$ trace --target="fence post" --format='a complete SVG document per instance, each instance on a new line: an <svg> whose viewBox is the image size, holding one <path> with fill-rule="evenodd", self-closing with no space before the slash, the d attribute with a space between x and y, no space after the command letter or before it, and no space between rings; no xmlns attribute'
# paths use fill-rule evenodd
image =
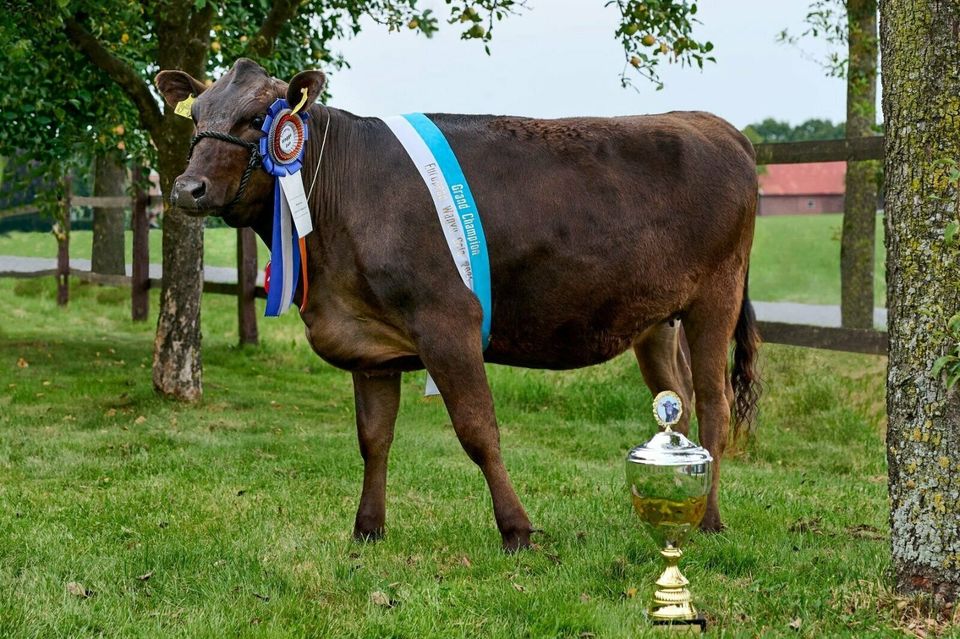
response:
<svg viewBox="0 0 960 639"><path fill-rule="evenodd" d="M131 294L131 316L133 321L146 321L149 310L149 220L147 206L149 195L144 189L142 184L144 177L142 167L136 166L133 170L132 180L134 188L132 214L133 248Z"/></svg>
<svg viewBox="0 0 960 639"><path fill-rule="evenodd" d="M57 262L57 302L59 306L66 306L69 300L69 275L70 271L69 252L70 217L72 190L72 178L68 174L63 181L63 194L61 218L54 231L58 243Z"/></svg>
<svg viewBox="0 0 960 639"><path fill-rule="evenodd" d="M241 345L247 344L258 345L258 331L256 315L255 292L257 273L257 239L252 229L248 228L238 228L237 233L238 323L239 341Z"/></svg>

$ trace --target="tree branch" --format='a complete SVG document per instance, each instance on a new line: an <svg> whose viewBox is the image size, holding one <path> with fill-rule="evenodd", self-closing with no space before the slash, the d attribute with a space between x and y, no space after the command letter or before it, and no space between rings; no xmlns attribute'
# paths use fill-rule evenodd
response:
<svg viewBox="0 0 960 639"><path fill-rule="evenodd" d="M115 82L120 86L137 107L142 124L155 139L159 133L162 113L148 86L132 67L109 51L88 31L75 19L75 18L71 17L65 20L65 32L72 45L88 57L90 61L105 72Z"/></svg>
<svg viewBox="0 0 960 639"><path fill-rule="evenodd" d="M273 51L276 39L284 25L294 17L303 0L275 0L267 16L255 35L251 39L247 49L252 55L263 57L269 56Z"/></svg>

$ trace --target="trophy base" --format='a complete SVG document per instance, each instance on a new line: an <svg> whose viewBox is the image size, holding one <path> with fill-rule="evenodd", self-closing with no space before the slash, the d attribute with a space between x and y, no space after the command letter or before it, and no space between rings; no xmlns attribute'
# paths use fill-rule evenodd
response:
<svg viewBox="0 0 960 639"><path fill-rule="evenodd" d="M661 634L667 636L672 636L681 637L685 636L698 637L705 633L707 628L707 622L704 617L699 615L691 619L675 620L650 620L653 626L656 634Z"/></svg>

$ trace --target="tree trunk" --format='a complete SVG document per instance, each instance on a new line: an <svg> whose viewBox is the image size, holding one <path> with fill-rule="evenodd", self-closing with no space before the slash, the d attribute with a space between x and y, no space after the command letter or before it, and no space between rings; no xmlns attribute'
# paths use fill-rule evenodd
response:
<svg viewBox="0 0 960 639"><path fill-rule="evenodd" d="M69 275L70 271L69 256L69 243L71 220L72 177L68 175L63 178L63 199L61 203L59 214L60 218L53 231L56 238L58 247L57 258L57 302L59 306L66 306L69 300Z"/></svg>
<svg viewBox="0 0 960 639"><path fill-rule="evenodd" d="M843 327L873 329L875 220L877 208L876 163L872 161L847 163L846 188L841 247L841 321ZM876 112L877 33L876 0L847 0L848 41L846 138L858 138L875 134Z"/></svg>
<svg viewBox="0 0 960 639"><path fill-rule="evenodd" d="M164 202L162 248L163 280L153 362L153 382L156 390L166 396L189 401L198 400L202 395L202 378L200 306L203 281L203 222L201 218L190 217L168 204L173 180L185 169L193 126L190 120L174 114L172 107L166 106L158 132L151 134L158 153L158 170ZM198 78L203 79L214 4L209 2L198 10L189 2L174 10L161 4L156 5L154 19L156 25L158 69L180 69Z"/></svg>
<svg viewBox="0 0 960 639"><path fill-rule="evenodd" d="M162 395L188 401L199 400L203 392L203 368L200 356L200 298L203 291L203 219L189 216L170 205L170 191L177 176L186 168L193 122L176 114L168 105L164 110L160 130L150 135L157 148L157 171L160 175L160 189L163 194L163 286L160 293L160 311L153 353L153 387ZM154 17L157 40L157 61L160 69L181 69L196 78L203 79L210 39L210 24L213 17L213 2L208 2L198 10L192 2L181 0L173 5L157 4Z"/></svg>
<svg viewBox="0 0 960 639"><path fill-rule="evenodd" d="M95 207L93 211L93 232L91 270L96 273L125 275L125 259L124 252L125 232L124 207ZM125 195L127 178L126 168L120 160L113 155L106 154L95 157L94 195L105 197L112 196L121 197Z"/></svg>
<svg viewBox="0 0 960 639"><path fill-rule="evenodd" d="M147 206L149 196L146 184L147 180L144 169L139 166L134 166L131 177L134 187L134 194L131 221L133 240L132 252L131 311L131 317L133 321L146 321L149 310L149 231L150 227Z"/></svg>
<svg viewBox="0 0 960 639"><path fill-rule="evenodd" d="M943 231L960 213L960 190L949 174L960 156L960 4L956 0L881 0L881 39L886 148L887 297L890 311L887 398L889 422L887 440L888 450L892 563L899 592L927 592L952 601L960 589L960 395L956 388L949 392L942 378L931 373L934 362L957 342L946 331L947 322L960 308L960 252L956 244L947 244Z"/></svg>
<svg viewBox="0 0 960 639"><path fill-rule="evenodd" d="M164 117L164 143L158 145L158 168L161 190L164 195L162 249L163 278L153 364L153 381L155 389L163 395L192 402L202 396L202 379L200 305L203 280L203 219L191 217L169 204L169 196L174 179L184 170L189 144L190 122L168 110Z"/></svg>

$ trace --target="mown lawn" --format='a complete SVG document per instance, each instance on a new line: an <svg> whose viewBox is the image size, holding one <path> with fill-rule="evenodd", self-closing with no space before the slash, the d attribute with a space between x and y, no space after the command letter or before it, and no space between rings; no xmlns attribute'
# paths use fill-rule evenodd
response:
<svg viewBox="0 0 960 639"><path fill-rule="evenodd" d="M823 215L768 217L758 218L751 262L750 294L753 299L768 301L787 301L817 304L840 304L840 242L841 214ZM0 236L0 255L47 256L56 256L56 243L51 235L14 232ZM233 229L217 228L205 231L205 263L214 266L236 266L236 233ZM875 297L877 307L884 305L885 295L883 234L882 218L877 218ZM71 238L71 255L89 259L92 239L91 231L75 231ZM160 262L160 232L155 230L150 233L152 261ZM258 252L261 268L265 263L269 252L261 246ZM126 245L129 261L131 238L128 232Z"/></svg>
<svg viewBox="0 0 960 639"><path fill-rule="evenodd" d="M558 373L489 367L507 466L535 525L543 529L535 550L503 555L482 476L461 450L440 402L421 399L423 375L408 375L390 466L387 538L378 544L357 544L349 538L361 481L349 376L324 364L307 348L297 314L261 322L262 346L237 349L234 300L207 295L203 310L205 397L192 407L159 400L150 387L153 323L129 323L126 291L74 284L69 308L56 308L52 280L0 281L0 528L0 637L646 637L643 610L660 560L631 516L623 485L623 459L628 449L653 433L648 394L629 356L588 370ZM721 500L727 531L691 540L684 567L715 636L899 636L904 623L925 614L912 602L899 602L889 593L882 358L766 345L763 351L766 390L756 439L724 464Z"/></svg>
<svg viewBox="0 0 960 639"><path fill-rule="evenodd" d="M750 294L752 299L768 301L786 301L815 304L840 304L840 244L842 215L838 214L762 217L757 219L750 269ZM883 244L883 217L878 216L876 222L874 297L876 306L885 306L885 252Z"/></svg>

